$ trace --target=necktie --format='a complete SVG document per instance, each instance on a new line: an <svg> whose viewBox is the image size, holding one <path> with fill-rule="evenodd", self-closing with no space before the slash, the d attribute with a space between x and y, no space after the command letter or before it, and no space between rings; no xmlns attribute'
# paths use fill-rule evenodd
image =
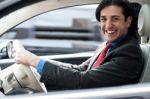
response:
<svg viewBox="0 0 150 99"><path fill-rule="evenodd" d="M107 43L105 47L101 52L93 66L93 68L98 68L101 63L103 59L106 55L107 52L111 45L109 44L111 43Z"/></svg>

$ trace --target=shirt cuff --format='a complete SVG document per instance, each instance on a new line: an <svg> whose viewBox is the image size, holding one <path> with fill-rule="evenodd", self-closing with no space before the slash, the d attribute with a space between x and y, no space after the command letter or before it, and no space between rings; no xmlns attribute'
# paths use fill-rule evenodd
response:
<svg viewBox="0 0 150 99"><path fill-rule="evenodd" d="M40 59L37 66L37 70L40 75L42 74L43 67L46 61L47 60L41 59Z"/></svg>

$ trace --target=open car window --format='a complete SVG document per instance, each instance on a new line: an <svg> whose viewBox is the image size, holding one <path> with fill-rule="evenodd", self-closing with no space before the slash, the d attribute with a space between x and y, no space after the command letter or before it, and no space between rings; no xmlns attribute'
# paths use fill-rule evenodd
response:
<svg viewBox="0 0 150 99"><path fill-rule="evenodd" d="M38 38L47 38L43 35L45 35L48 33L42 33L44 34L39 33L40 32L53 32L48 34L50 34L56 33L54 37L50 36L46 37L55 38L57 38L57 33L59 34L60 31L60 34L64 32L69 32L65 34L68 34L68 37L63 36L62 39L72 39L76 38L76 39L96 41L102 40L101 36L94 36L97 35L95 34L100 35L98 32L99 30L98 25L95 18L95 9L97 5L81 5L83 6L79 6L64 8L48 12L40 15L28 20L29 21L24 22L18 26L12 29L8 32L1 36L1 38L13 39L16 38L20 39L19 37L13 36L15 31L18 32L22 32L24 31L19 28L25 28L29 29L33 28L35 31L39 32L34 35ZM75 33L78 33L78 35L82 34L81 37L79 35L78 38L75 36ZM19 35L23 35L23 33L21 34L17 34ZM28 36L31 33L27 33ZM72 36L71 34L69 35L72 31ZM13 30L13 33L8 33L11 32L12 32ZM24 38L27 38L25 35ZM60 37L62 36L61 34ZM84 35L85 34L87 35Z"/></svg>
<svg viewBox="0 0 150 99"><path fill-rule="evenodd" d="M85 5L70 7L59 9L44 13L28 20L13 28L1 36L1 42L6 40L10 40L19 39L27 49L34 53L38 55L54 55L59 54L74 53L79 52L94 51L100 43L104 41L104 39L102 38L100 33L98 24L95 18L95 10L97 5L96 4L93 4L89 5Z"/></svg>

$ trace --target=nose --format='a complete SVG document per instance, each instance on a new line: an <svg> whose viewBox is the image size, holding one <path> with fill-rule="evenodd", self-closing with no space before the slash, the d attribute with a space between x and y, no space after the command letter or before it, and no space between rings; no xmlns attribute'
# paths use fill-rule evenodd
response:
<svg viewBox="0 0 150 99"><path fill-rule="evenodd" d="M105 28L107 29L111 29L113 26L113 24L111 20L107 20L105 24Z"/></svg>

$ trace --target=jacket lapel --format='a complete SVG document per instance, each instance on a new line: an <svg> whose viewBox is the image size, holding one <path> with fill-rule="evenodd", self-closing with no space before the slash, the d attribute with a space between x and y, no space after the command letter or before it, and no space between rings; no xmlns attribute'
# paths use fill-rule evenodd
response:
<svg viewBox="0 0 150 99"><path fill-rule="evenodd" d="M98 47L96 51L95 52L95 53L91 58L90 62L88 66L87 71L91 69L96 59L101 52L104 48L106 44L106 42L105 42L103 43L102 43L100 47Z"/></svg>

